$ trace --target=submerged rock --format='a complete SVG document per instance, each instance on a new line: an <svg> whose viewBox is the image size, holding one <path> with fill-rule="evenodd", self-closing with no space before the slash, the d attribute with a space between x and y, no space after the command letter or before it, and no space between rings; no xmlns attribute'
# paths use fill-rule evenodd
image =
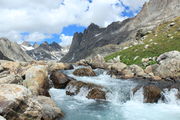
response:
<svg viewBox="0 0 180 120"><path fill-rule="evenodd" d="M64 89L71 80L75 80L74 79L68 76L63 73L62 73L59 71L53 71L50 76L50 78L52 81L55 88L57 88Z"/></svg>
<svg viewBox="0 0 180 120"><path fill-rule="evenodd" d="M148 85L150 86L145 86L143 87L144 93L144 102L147 103L157 103L158 101L161 97L161 89L156 86L152 85Z"/></svg>
<svg viewBox="0 0 180 120"><path fill-rule="evenodd" d="M80 69L76 69L73 73L74 75L79 76L96 76L96 73L90 68L78 68Z"/></svg>
<svg viewBox="0 0 180 120"><path fill-rule="evenodd" d="M87 98L92 99L106 99L106 93L102 90L98 88L92 88L94 89L90 90L87 96Z"/></svg>
<svg viewBox="0 0 180 120"><path fill-rule="evenodd" d="M106 99L106 93L107 91L103 89L106 89L101 86L90 83L87 83L79 81L72 81L70 82L69 82L66 88L66 94L72 96L72 95L76 95L80 93L81 92L87 92L87 93L86 97L90 99Z"/></svg>

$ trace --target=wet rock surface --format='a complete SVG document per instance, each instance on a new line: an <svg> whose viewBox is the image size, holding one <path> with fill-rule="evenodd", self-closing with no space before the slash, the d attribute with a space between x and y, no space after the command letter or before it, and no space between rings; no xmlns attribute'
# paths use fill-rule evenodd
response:
<svg viewBox="0 0 180 120"><path fill-rule="evenodd" d="M71 80L75 80L74 79L59 71L53 71L50 76L50 78L52 81L55 88L57 88L64 89Z"/></svg>
<svg viewBox="0 0 180 120"><path fill-rule="evenodd" d="M90 68L78 68L80 69L76 69L73 73L74 75L79 76L96 76L96 73Z"/></svg>
<svg viewBox="0 0 180 120"><path fill-rule="evenodd" d="M106 99L106 90L102 90L105 89L101 86L95 84L82 82L80 81L73 81L69 82L69 83L66 88L66 94L71 96L76 95L82 91L80 90L88 91L87 95L86 97L90 99Z"/></svg>

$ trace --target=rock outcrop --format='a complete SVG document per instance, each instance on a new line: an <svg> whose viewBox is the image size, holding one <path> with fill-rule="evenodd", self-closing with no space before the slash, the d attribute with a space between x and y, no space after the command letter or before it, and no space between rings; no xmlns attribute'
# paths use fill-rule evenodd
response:
<svg viewBox="0 0 180 120"><path fill-rule="evenodd" d="M133 18L127 19L121 22L115 22L111 24L107 27L105 28L101 28L95 24L91 24L83 33L75 33L73 39L70 49L67 55L61 59L64 62L74 62L85 58L91 55L92 51L98 47L102 47L109 44L121 44L125 42L136 41L138 37L138 31L147 31L151 30L159 24L165 21L167 21L174 18L178 16L180 16L180 1L178 0L150 0L149 2L144 5L141 11L138 15ZM107 53L110 49L106 49L108 50ZM101 50L101 54L103 54ZM104 54L106 51L105 49Z"/></svg>
<svg viewBox="0 0 180 120"><path fill-rule="evenodd" d="M24 52L18 44L14 42L12 42L5 38L0 38L0 57L2 60L6 60L21 61L32 61L33 59L25 52Z"/></svg>
<svg viewBox="0 0 180 120"><path fill-rule="evenodd" d="M47 95L47 96L49 95L48 92L49 87L48 74L47 66L41 65L37 65L39 66L33 66L27 70L25 76L25 80L23 81L23 85L27 87L29 89L30 89L34 96L35 95Z"/></svg>

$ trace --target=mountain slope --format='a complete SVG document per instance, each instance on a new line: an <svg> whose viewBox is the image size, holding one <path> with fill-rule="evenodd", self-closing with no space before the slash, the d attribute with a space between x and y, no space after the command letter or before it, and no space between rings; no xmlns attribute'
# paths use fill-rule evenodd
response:
<svg viewBox="0 0 180 120"><path fill-rule="evenodd" d="M171 21L166 22L160 25L146 36L142 37L142 39L139 43L141 44L138 44L131 46L128 48L127 49L116 52L110 55L105 57L106 61L118 57L116 56L120 56L120 60L125 63L130 65L131 64L137 64L142 65L143 63L143 58L148 59L146 58L150 58L156 57L163 53L175 50L180 51L180 17L176 17L178 18L174 19ZM148 62L148 64L152 64L155 62L152 58Z"/></svg>
<svg viewBox="0 0 180 120"><path fill-rule="evenodd" d="M18 44L14 42L12 42L5 38L0 38L0 51L2 54L1 56L3 57L0 59L10 59L16 61L31 61L33 60L27 53L26 55L26 51L25 53Z"/></svg>
<svg viewBox="0 0 180 120"><path fill-rule="evenodd" d="M147 31L151 30L157 26L159 24L165 21L169 20L178 16L180 16L180 0L150 0L149 2L144 5L141 11L138 15L133 18L130 18L125 20L121 22L115 22L110 25L106 28L101 28L95 24L91 24L83 33L75 33L73 39L70 49L68 53L62 60L62 61L67 62L74 62L87 57L92 53L93 49L104 46L110 44L121 44L128 41L134 41L138 40L138 31L143 30L143 31Z"/></svg>
<svg viewBox="0 0 180 120"><path fill-rule="evenodd" d="M4 55L0 50L0 60L10 60L8 57L4 56Z"/></svg>

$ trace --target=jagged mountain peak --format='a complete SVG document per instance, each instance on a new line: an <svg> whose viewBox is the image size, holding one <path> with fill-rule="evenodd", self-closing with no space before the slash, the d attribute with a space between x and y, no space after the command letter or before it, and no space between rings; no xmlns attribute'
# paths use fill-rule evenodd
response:
<svg viewBox="0 0 180 120"><path fill-rule="evenodd" d="M22 45L29 47L31 47L32 46L30 42L26 41L23 41Z"/></svg>

